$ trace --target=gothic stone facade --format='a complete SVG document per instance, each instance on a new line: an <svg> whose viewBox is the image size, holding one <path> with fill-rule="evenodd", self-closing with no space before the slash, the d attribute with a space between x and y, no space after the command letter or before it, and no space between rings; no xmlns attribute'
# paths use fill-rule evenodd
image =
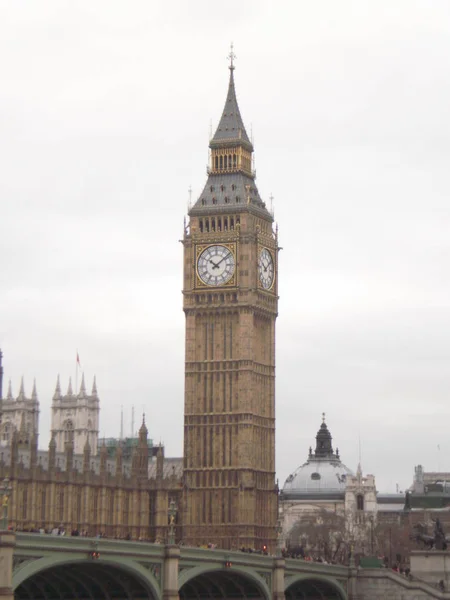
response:
<svg viewBox="0 0 450 600"><path fill-rule="evenodd" d="M184 456L184 483L186 492L183 517L185 542L191 545L215 543L224 548L274 546L277 514L277 491L275 481L275 324L278 300L277 237L273 230L273 217L259 196L252 167L253 147L245 130L235 95L234 68L231 63L229 87L224 110L217 130L210 143L211 157L207 182L201 195L189 212L190 221L184 235L184 309L186 321Z"/></svg>
<svg viewBox="0 0 450 600"><path fill-rule="evenodd" d="M38 450L36 437L20 439L18 432L14 432L11 446L0 452L0 478L9 477L12 490L9 513L9 522L14 529L26 531L43 529L47 532L62 527L69 534L74 530L92 535L102 534L109 537L166 541L168 532L168 512L170 501L174 500L177 506L181 506L181 459L164 459L162 447L153 461L149 461L149 451L147 443L147 429L144 422L139 431L139 441L133 453L131 461L123 461L120 446L113 461L109 459L106 447L102 447L99 455L93 456L87 443L82 455L73 453L73 443L67 442L64 454L57 452L55 437L51 440L48 452ZM181 531L177 521L176 538L181 539Z"/></svg>

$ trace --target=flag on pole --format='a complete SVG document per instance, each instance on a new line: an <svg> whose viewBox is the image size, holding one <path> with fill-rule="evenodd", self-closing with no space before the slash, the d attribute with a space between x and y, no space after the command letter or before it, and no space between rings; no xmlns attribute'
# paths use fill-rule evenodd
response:
<svg viewBox="0 0 450 600"><path fill-rule="evenodd" d="M81 367L81 365L78 352L77 353L76 359L77 365L77 366Z"/></svg>

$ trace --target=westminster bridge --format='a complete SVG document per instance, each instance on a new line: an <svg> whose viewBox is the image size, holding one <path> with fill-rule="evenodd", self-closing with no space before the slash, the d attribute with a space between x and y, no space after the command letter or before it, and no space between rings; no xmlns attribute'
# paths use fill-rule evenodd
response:
<svg viewBox="0 0 450 600"><path fill-rule="evenodd" d="M325 600L368 600L382 598L392 600L426 600L430 598L450 600L450 593L440 591L424 582L408 580L386 569L358 569L354 566L333 565L247 553L184 547L118 540L17 533L0 531L0 592L1 600L144 600L219 600L245 598L256 600Z"/></svg>

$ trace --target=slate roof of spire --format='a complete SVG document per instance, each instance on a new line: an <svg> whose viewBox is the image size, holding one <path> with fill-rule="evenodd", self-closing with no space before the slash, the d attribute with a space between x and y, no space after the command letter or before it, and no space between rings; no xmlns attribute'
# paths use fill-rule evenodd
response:
<svg viewBox="0 0 450 600"><path fill-rule="evenodd" d="M236 96L234 80L234 67L230 65L230 75L228 91L223 112L216 131L211 141L211 147L215 147L221 145L224 141L228 142L233 140L239 140L252 148L252 146L247 134L245 128L240 112Z"/></svg>
<svg viewBox="0 0 450 600"><path fill-rule="evenodd" d="M273 221L273 218L259 194L254 177L240 170L232 172L224 173L210 172L204 188L200 196L189 212L190 215L210 213L220 207L221 213L227 212L234 213L245 210L250 210ZM218 127L210 143L210 148L219 148L224 145L242 144L252 153L253 147L247 135L237 102L234 80L234 66L230 66L230 77L228 90L224 108Z"/></svg>

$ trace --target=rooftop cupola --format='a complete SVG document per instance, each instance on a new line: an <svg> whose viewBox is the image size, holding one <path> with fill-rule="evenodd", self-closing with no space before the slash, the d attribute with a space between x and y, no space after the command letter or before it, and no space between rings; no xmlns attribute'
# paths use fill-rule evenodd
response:
<svg viewBox="0 0 450 600"><path fill-rule="evenodd" d="M332 443L332 437L329 431L325 422L325 413L322 413L322 423L318 432L316 436L316 441L315 458L328 458L334 456L333 452Z"/></svg>

